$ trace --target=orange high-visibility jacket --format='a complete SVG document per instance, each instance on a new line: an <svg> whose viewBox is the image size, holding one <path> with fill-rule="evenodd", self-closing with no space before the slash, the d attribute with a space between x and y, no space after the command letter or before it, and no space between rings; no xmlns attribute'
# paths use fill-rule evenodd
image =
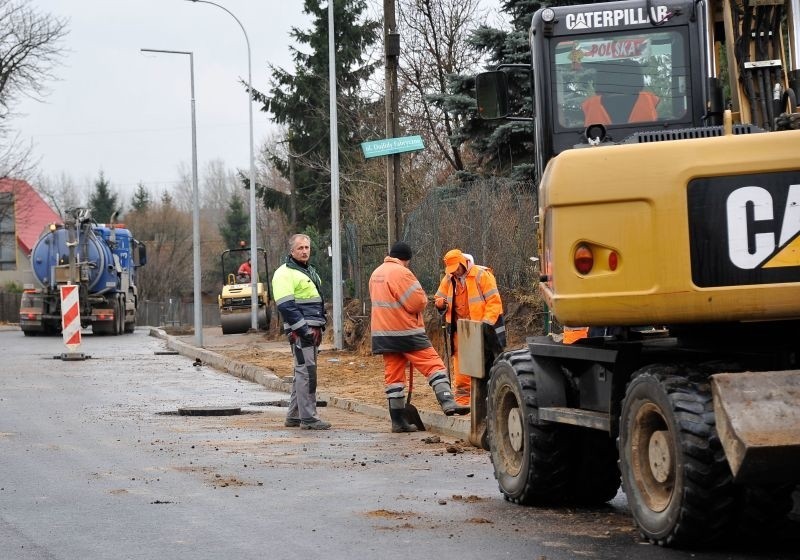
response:
<svg viewBox="0 0 800 560"><path fill-rule="evenodd" d="M629 123L652 121L657 120L658 117L656 108L660 100L656 95L650 92L641 91L638 95L627 121ZM602 96L595 95L588 98L582 103L582 107L585 118L585 126L596 124L608 125L612 122L602 102Z"/></svg>
<svg viewBox="0 0 800 560"><path fill-rule="evenodd" d="M415 275L396 258L386 257L383 264L376 268L370 277L369 288L371 303L371 336L373 353L378 354L393 352L408 352L432 346L425 331L422 313L427 303L427 297Z"/></svg>
<svg viewBox="0 0 800 560"><path fill-rule="evenodd" d="M503 315L502 302L494 276L489 268L479 265L472 265L464 277L469 317L456 317L485 322L494 327L502 346L505 346L505 327ZM458 310L461 306L454 301L452 274L445 274L435 295L435 306L440 309L446 301L450 309L454 304ZM447 323L451 322L451 312L446 312L445 316ZM455 282L461 281L456 277Z"/></svg>

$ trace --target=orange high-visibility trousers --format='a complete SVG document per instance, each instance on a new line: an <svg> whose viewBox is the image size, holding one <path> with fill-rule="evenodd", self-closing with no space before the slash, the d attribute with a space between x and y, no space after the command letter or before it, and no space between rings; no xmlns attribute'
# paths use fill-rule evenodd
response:
<svg viewBox="0 0 800 560"><path fill-rule="evenodd" d="M460 372L458 357L458 333L453 333L451 354L452 364L452 388L455 400L457 404L465 406L470 406L471 390L471 377Z"/></svg>
<svg viewBox="0 0 800 560"><path fill-rule="evenodd" d="M385 383L388 396L391 388L405 387L407 366L410 361L413 368L423 374L430 383L431 377L440 374L446 379L446 368L439 354L431 347L407 352L383 353ZM400 396L397 391L391 396Z"/></svg>

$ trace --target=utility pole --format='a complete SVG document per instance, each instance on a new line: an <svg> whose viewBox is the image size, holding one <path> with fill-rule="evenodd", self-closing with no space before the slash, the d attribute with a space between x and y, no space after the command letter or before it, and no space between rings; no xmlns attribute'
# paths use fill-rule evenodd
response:
<svg viewBox="0 0 800 560"><path fill-rule="evenodd" d="M395 11L395 0L384 0L384 35L385 57L385 100L386 122L386 138L396 138L398 131L398 72L400 49L400 36L397 31ZM389 247L402 236L402 219L399 189L400 177L400 154L392 154L386 157L386 174L387 178L386 187L387 211L387 243Z"/></svg>

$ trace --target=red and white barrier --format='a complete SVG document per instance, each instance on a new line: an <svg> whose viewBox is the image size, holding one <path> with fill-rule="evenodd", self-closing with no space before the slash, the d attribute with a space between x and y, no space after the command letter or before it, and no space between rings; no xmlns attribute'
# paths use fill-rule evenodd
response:
<svg viewBox="0 0 800 560"><path fill-rule="evenodd" d="M63 341L68 350L73 352L77 349L81 342L81 329L79 299L79 290L77 285L65 285L60 287Z"/></svg>

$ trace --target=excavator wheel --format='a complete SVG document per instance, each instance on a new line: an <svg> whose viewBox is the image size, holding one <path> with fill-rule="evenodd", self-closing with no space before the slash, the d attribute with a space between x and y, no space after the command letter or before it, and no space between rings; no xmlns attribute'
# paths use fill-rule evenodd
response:
<svg viewBox="0 0 800 560"><path fill-rule="evenodd" d="M553 504L563 502L571 480L569 433L565 426L537 422L533 419L537 406L536 386L532 361L528 350L524 349L505 353L499 356L493 367L488 387L487 429L490 455L501 492L507 500L520 504Z"/></svg>
<svg viewBox="0 0 800 560"><path fill-rule="evenodd" d="M634 518L642 536L654 544L665 546L697 545L715 541L723 537L735 509L735 490L730 470L715 429L712 397L709 382L690 367L657 364L641 368L628 385L622 407L618 445L623 486Z"/></svg>

